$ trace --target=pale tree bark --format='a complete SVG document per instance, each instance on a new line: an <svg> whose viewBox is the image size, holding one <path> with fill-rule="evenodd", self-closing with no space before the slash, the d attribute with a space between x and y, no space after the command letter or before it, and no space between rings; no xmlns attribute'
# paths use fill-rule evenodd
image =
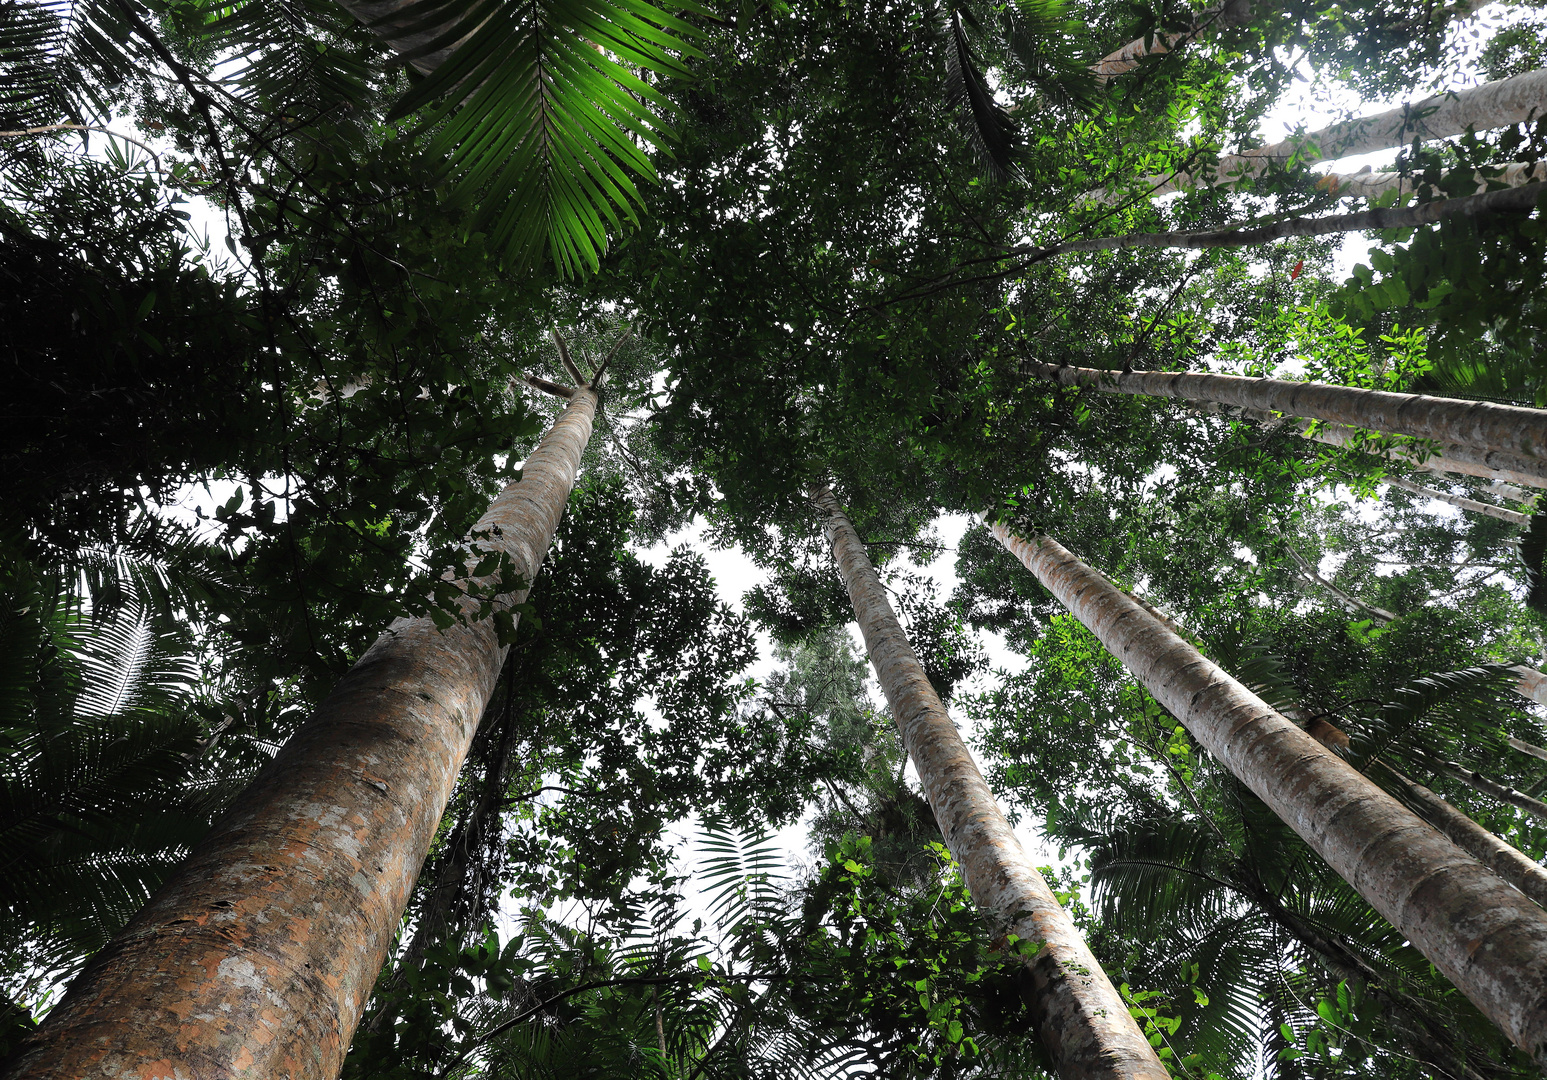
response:
<svg viewBox="0 0 1547 1080"><path fill-rule="evenodd" d="M1194 402L1208 402L1323 421L1390 434L1410 436L1481 451L1516 455L1547 476L1547 410L1416 394L1399 393L1320 383L1197 372L1111 371L1029 361L1024 369L1062 385L1089 387L1109 393L1152 396Z"/></svg>
<svg viewBox="0 0 1547 1080"><path fill-rule="evenodd" d="M1349 232L1418 227L1447 220L1531 213L1547 191L1547 181L1541 181L1479 194L1440 199L1398 207L1372 209L1317 217L1288 217L1262 225L1234 225L1215 230L1136 233L1061 242L1041 247L1020 247L1008 253L1013 256L1030 256L1036 261L1067 253L1149 248L1197 250L1256 246L1292 236L1321 236Z"/></svg>
<svg viewBox="0 0 1547 1080"><path fill-rule="evenodd" d="M1424 755L1422 759L1425 765L1438 774L1450 777L1480 793L1522 810L1543 821L1547 821L1547 804L1512 787L1494 780L1480 772L1453 761L1447 761Z"/></svg>
<svg viewBox="0 0 1547 1080"><path fill-rule="evenodd" d="M1419 485L1400 477L1389 476L1382 479L1383 484L1427 498L1443 502L1463 510L1495 518L1522 527L1528 524L1531 518L1527 515L1501 507Z"/></svg>
<svg viewBox="0 0 1547 1080"><path fill-rule="evenodd" d="M1521 677L1516 687L1517 691L1526 697L1540 704L1547 705L1547 676L1537 669L1524 665L1517 665L1511 669ZM1517 749L1547 761L1547 749L1537 747L1512 739L1511 743Z"/></svg>
<svg viewBox="0 0 1547 1080"><path fill-rule="evenodd" d="M1269 430L1290 422L1302 438L1326 445L1355 449L1443 476L1466 476L1490 481L1490 492L1522 504L1537 497L1514 485L1547 487L1547 470L1533 460L1494 451L1482 451L1451 445L1371 447L1366 433L1348 426L1280 416L1265 410L1246 408L1230 408L1215 402L1190 402L1187 408L1202 415L1225 415L1254 420Z"/></svg>
<svg viewBox="0 0 1547 1080"><path fill-rule="evenodd" d="M1317 188L1342 197L1373 199L1393 191L1408 195L1418 191L1422 183L1421 178L1390 171L1375 172L1367 168L1355 173L1328 173L1317 181ZM1488 177L1478 170L1472 173L1473 191L1468 194L1480 194L1501 185L1505 187L1518 187L1526 184L1547 180L1547 161L1530 163L1510 163L1504 166L1496 176Z"/></svg>
<svg viewBox="0 0 1547 1080"><path fill-rule="evenodd" d="M1151 692L1208 751L1264 801L1521 1048L1547 1064L1547 913L1205 658L1127 595L1046 536L1027 543L996 523L993 533Z"/></svg>
<svg viewBox="0 0 1547 1080"><path fill-rule="evenodd" d="M1469 129L1477 132L1532 121L1547 113L1547 68L1470 88L1431 97L1372 116L1345 121L1259 148L1224 156L1206 172L1148 176L1141 181L1153 197L1200 185L1227 188L1246 178L1258 177L1293 160L1338 159L1409 144L1415 139L1429 141L1464 133Z"/></svg>
<svg viewBox="0 0 1547 1080"><path fill-rule="evenodd" d="M1547 871L1520 851L1489 831L1434 792L1382 762L1376 761L1371 767L1386 774L1399 794L1416 812L1463 850L1488 867L1539 905L1547 908Z"/></svg>
<svg viewBox="0 0 1547 1080"><path fill-rule="evenodd" d="M1277 9L1279 5L1272 3L1243 3L1238 1L1210 8L1199 13L1192 26L1186 31L1157 33L1153 38L1139 38L1110 53L1089 69L1103 85L1117 76L1132 70L1147 56L1166 54L1211 29L1226 29L1245 24L1250 19ZM1437 14L1449 16L1466 16L1493 2L1493 0L1463 0L1463 2L1442 8Z"/></svg>
<svg viewBox="0 0 1547 1080"><path fill-rule="evenodd" d="M396 620L360 659L310 719L241 795L179 870L76 980L6 1074L12 1080L176 1077L329 1080L337 1076L506 655L491 619L464 620L441 632L429 618ZM519 580L485 581L503 611L524 600L559 523L591 431L598 395L582 386L527 460L520 480L506 487L471 531L473 555L498 551L508 556ZM463 613L477 612L477 602L468 598Z"/></svg>
<svg viewBox="0 0 1547 1080"><path fill-rule="evenodd" d="M1167 1080L1169 1074L1129 1014L1126 1006L1015 836L925 673L892 609L863 544L829 488L815 484L809 494L823 518L825 534L856 613L868 653L906 749L915 766L946 843L963 870L972 897L999 932L1009 932L1041 946L1029 960L1031 1019L1061 1078Z"/></svg>
<svg viewBox="0 0 1547 1080"><path fill-rule="evenodd" d="M1208 31L1228 29L1245 24L1257 15L1276 6L1270 3L1252 3L1248 0L1231 0L1226 3L1208 8L1198 13L1191 27L1182 32L1158 32L1152 37L1140 38L1130 42L1104 57L1090 68L1100 84L1104 85L1116 77L1136 68L1145 57L1163 55Z"/></svg>

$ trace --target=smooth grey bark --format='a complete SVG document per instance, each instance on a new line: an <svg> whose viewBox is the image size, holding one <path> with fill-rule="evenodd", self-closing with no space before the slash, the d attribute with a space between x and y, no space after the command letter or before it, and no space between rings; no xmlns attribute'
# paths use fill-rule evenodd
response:
<svg viewBox="0 0 1547 1080"><path fill-rule="evenodd" d="M904 746L914 764L946 844L964 872L971 895L998 932L1008 931L1042 946L1025 962L1030 975L1029 1005L1032 1021L1061 1079L1168 1080L1169 1075L1071 921L1019 843L923 669L890 604L862 541L829 488L815 484L808 494L822 516L825 533L856 614L866 646Z"/></svg>
<svg viewBox="0 0 1547 1080"><path fill-rule="evenodd" d="M1547 907L1547 871L1520 851L1480 825L1436 793L1382 762L1374 762L1372 768L1387 775L1403 800L1453 842L1541 906Z"/></svg>
<svg viewBox="0 0 1547 1080"><path fill-rule="evenodd" d="M993 534L1138 678L1208 751L1264 801L1523 1050L1547 1065L1547 913L1207 659L1122 591L1046 536L1024 541L996 523Z"/></svg>
<svg viewBox="0 0 1547 1080"><path fill-rule="evenodd" d="M1547 68L1474 87L1437 95L1372 116L1340 122L1316 131L1290 137L1268 146L1221 156L1217 165L1205 173L1179 173L1172 177L1160 175L1143 178L1152 197L1200 185L1227 187L1246 178L1263 176L1273 165L1282 165L1294 160L1339 159L1403 145L1416 140L1429 141L1465 133L1468 129L1478 132L1531 121L1547 113Z"/></svg>
<svg viewBox="0 0 1547 1080"><path fill-rule="evenodd" d="M1547 410L1417 394L1400 393L1320 383L1197 372L1113 371L1028 361L1023 369L1061 385L1088 387L1108 393L1136 395L1212 403L1317 420L1390 434L1410 436L1481 451L1508 453L1536 463L1535 467L1547 474Z"/></svg>
<svg viewBox="0 0 1547 1080"><path fill-rule="evenodd" d="M1320 236L1348 232L1419 227L1454 218L1479 218L1508 213L1530 213L1547 190L1547 182L1534 182L1517 187L1408 205L1318 217L1290 217L1264 225L1237 225L1215 230L1127 234L1015 249L1009 254L1044 259L1064 253L1106 251L1137 248L1210 249L1257 246L1290 236Z"/></svg>
<svg viewBox="0 0 1547 1080"><path fill-rule="evenodd" d="M1543 821L1547 821L1547 802L1534 798L1508 785L1500 783L1475 770L1455 762L1426 756L1422 759L1429 768L1442 775L1447 776L1472 788L1478 792L1525 811Z"/></svg>
<svg viewBox="0 0 1547 1080"><path fill-rule="evenodd" d="M1492 517L1515 525L1526 526L1530 516L1501 507L1419 485L1400 477L1387 476L1380 481L1385 485L1407 491L1430 499L1437 500L1467 511Z"/></svg>

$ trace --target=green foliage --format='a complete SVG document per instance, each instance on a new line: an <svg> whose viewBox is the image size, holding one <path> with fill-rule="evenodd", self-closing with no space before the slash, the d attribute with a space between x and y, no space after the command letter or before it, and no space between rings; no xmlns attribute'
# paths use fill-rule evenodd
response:
<svg viewBox="0 0 1547 1080"><path fill-rule="evenodd" d="M643 0L549 0L539 3L418 1L395 13L395 18L438 35L411 59L456 44L436 69L396 104L388 120L405 118L438 100L421 118L415 132L433 133L424 152L432 160L445 162L456 200L479 207L469 226L488 230L493 246L507 251L512 262L527 265L544 245L565 275L598 269L610 233L635 220L641 199L633 177L658 181L647 148L664 149L670 133L660 118L671 107L648 77L691 78L687 61L702 54L689 43L702 34L691 24ZM675 5L698 14L696 4Z"/></svg>

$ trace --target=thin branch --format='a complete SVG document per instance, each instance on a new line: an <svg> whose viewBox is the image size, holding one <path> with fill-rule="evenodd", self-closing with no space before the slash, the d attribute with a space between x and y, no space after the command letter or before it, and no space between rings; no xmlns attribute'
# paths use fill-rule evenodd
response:
<svg viewBox="0 0 1547 1080"><path fill-rule="evenodd" d="M565 341L556 327L552 333L552 337L557 347L560 359L562 364L574 382L576 386L585 386L587 381L571 358Z"/></svg>
<svg viewBox="0 0 1547 1080"><path fill-rule="evenodd" d="M100 126L71 123L55 124L10 131L0 131L0 138L13 138L35 136L63 131L76 131L100 133L136 146L151 156L155 163L156 170L159 175L165 175L159 154L147 144L139 140Z"/></svg>

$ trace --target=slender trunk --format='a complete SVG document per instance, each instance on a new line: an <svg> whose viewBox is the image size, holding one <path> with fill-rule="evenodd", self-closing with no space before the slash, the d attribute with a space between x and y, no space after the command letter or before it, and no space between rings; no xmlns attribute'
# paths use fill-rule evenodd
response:
<svg viewBox="0 0 1547 1080"><path fill-rule="evenodd" d="M115 1077L273 1078L327 1080L336 1078L507 652L489 618L439 631L430 619L399 619L374 644L155 897L89 965L13 1064L10 1080ZM597 402L594 391L582 387L526 463L521 480L506 487L473 529L474 549L505 551L522 579L496 602L504 608L521 601L540 567L574 482Z"/></svg>
<svg viewBox="0 0 1547 1080"><path fill-rule="evenodd" d="M1188 30L1174 33L1159 32L1152 37L1136 39L1107 55L1089 69L1103 85L1117 76L1134 69L1145 56L1164 54L1212 29L1226 29L1245 24L1249 19L1277 9L1279 5L1268 3L1253 4L1234 2L1200 12ZM1494 0L1463 0L1463 2L1440 9L1436 15L1462 16L1470 15Z"/></svg>
<svg viewBox="0 0 1547 1080"><path fill-rule="evenodd" d="M1317 217L1291 217L1260 225L1233 225L1214 230L1153 233L1131 233L1015 249L1011 254L1031 257L1034 262L1068 252L1088 252L1143 248L1180 249L1212 249L1257 246L1290 236L1320 236L1348 232L1401 228L1414 228L1454 218L1485 217L1509 213L1530 213L1547 190L1547 182L1536 182L1475 195L1440 199L1404 206Z"/></svg>
<svg viewBox="0 0 1547 1080"><path fill-rule="evenodd" d="M1278 5L1269 3L1252 3L1247 0L1229 0L1229 2L1198 12L1190 28L1180 32L1157 32L1153 36L1136 39L1104 57L1090 68L1099 83L1104 85L1112 79L1133 69L1147 56L1164 54L1210 30L1221 30L1243 25L1254 17Z"/></svg>
<svg viewBox="0 0 1547 1080"><path fill-rule="evenodd" d="M1375 451L1368 450L1368 435L1350 426L1329 423L1315 426L1309 421L1300 421L1301 437L1327 445L1376 453L1389 459L1408 462L1428 471L1457 475L1464 475L1496 482L1505 481L1540 488L1547 487L1547 463L1541 459L1497 450L1487 450L1455 444L1442 445L1437 452L1427 455L1424 449L1414 446L1392 447Z"/></svg>
<svg viewBox="0 0 1547 1080"><path fill-rule="evenodd" d="M1521 677L1515 688L1522 695L1543 705L1547 705L1547 676L1535 668L1524 665L1516 665L1511 670ZM1547 751L1539 747L1526 748L1531 745L1512 739L1510 745L1547 761Z"/></svg>
<svg viewBox="0 0 1547 1080"><path fill-rule="evenodd" d="M810 498L823 516L825 533L856 613L865 644L904 744L917 770L947 846L962 867L972 896L998 930L1042 946L1025 964L1030 972L1030 1006L1033 1022L1061 1078L1167 1079L1167 1072L1069 918L1023 850L923 670L892 609L861 540L829 489L814 485Z"/></svg>
<svg viewBox="0 0 1547 1080"><path fill-rule="evenodd" d="M1481 450L1516 454L1547 475L1547 410L1517 406L1309 382L1208 373L1131 371L1125 372L1057 365L1032 361L1025 365L1031 372L1064 385L1093 387L1105 392L1207 402L1319 420L1391 434L1404 435Z"/></svg>
<svg viewBox="0 0 1547 1080"><path fill-rule="evenodd" d="M1356 173L1327 173L1317 181L1317 187L1343 198L1362 198L1373 199L1394 191L1406 196L1415 193L1421 185L1421 177L1397 172L1374 172L1367 167ZM1515 187L1547 179L1547 162L1523 163L1518 162L1505 165L1497 176L1487 176L1476 170L1471 175L1476 188L1470 194L1482 194L1496 185ZM1446 177L1446 181L1455 179L1455 173Z"/></svg>
<svg viewBox="0 0 1547 1080"><path fill-rule="evenodd" d="M1464 814L1439 795L1382 762L1376 761L1372 766L1390 777L1400 795L1421 816L1463 850L1488 867L1539 905L1547 908L1547 870Z"/></svg>
<svg viewBox="0 0 1547 1080"><path fill-rule="evenodd" d="M1452 761L1446 761L1425 755L1421 761L1436 772L1464 784L1480 793L1525 811L1543 821L1547 821L1547 804L1508 785L1497 782L1479 772Z"/></svg>
<svg viewBox="0 0 1547 1080"><path fill-rule="evenodd" d="M1198 741L1263 800L1516 1043L1542 1063L1547 1063L1547 913L1444 837L1205 658L1116 587L1046 536L1029 544L995 524L993 534L1183 723Z"/></svg>
<svg viewBox="0 0 1547 1080"><path fill-rule="evenodd" d="M1294 420L1300 436L1308 440L1342 448L1353 448L1445 476L1462 475L1490 481L1490 491L1518 502L1534 497L1514 484L1547 488L1547 472L1535 461L1493 451L1481 451L1453 445L1439 448L1433 451L1416 446L1370 447L1366 433L1343 425ZM1283 424L1287 419L1262 410L1247 408L1228 409L1215 402L1189 403L1190 410L1206 415L1229 413L1257 421L1269 429Z"/></svg>
<svg viewBox="0 0 1547 1080"><path fill-rule="evenodd" d="M1468 89L1441 94L1373 116L1341 122L1264 147L1223 156L1205 173L1150 176L1143 180L1152 197L1200 185L1227 187L1242 179L1264 175L1275 165L1282 166L1294 160L1332 160L1405 145L1417 140L1428 141L1461 134L1470 129L1477 132L1523 123L1547 114L1547 69L1540 69Z"/></svg>
<svg viewBox="0 0 1547 1080"><path fill-rule="evenodd" d="M1415 484L1403 478L1387 476L1381 482L1389 486L1397 488L1431 499L1447 503L1460 509L1489 516L1515 525L1524 526L1529 523L1529 516L1501 507Z"/></svg>

